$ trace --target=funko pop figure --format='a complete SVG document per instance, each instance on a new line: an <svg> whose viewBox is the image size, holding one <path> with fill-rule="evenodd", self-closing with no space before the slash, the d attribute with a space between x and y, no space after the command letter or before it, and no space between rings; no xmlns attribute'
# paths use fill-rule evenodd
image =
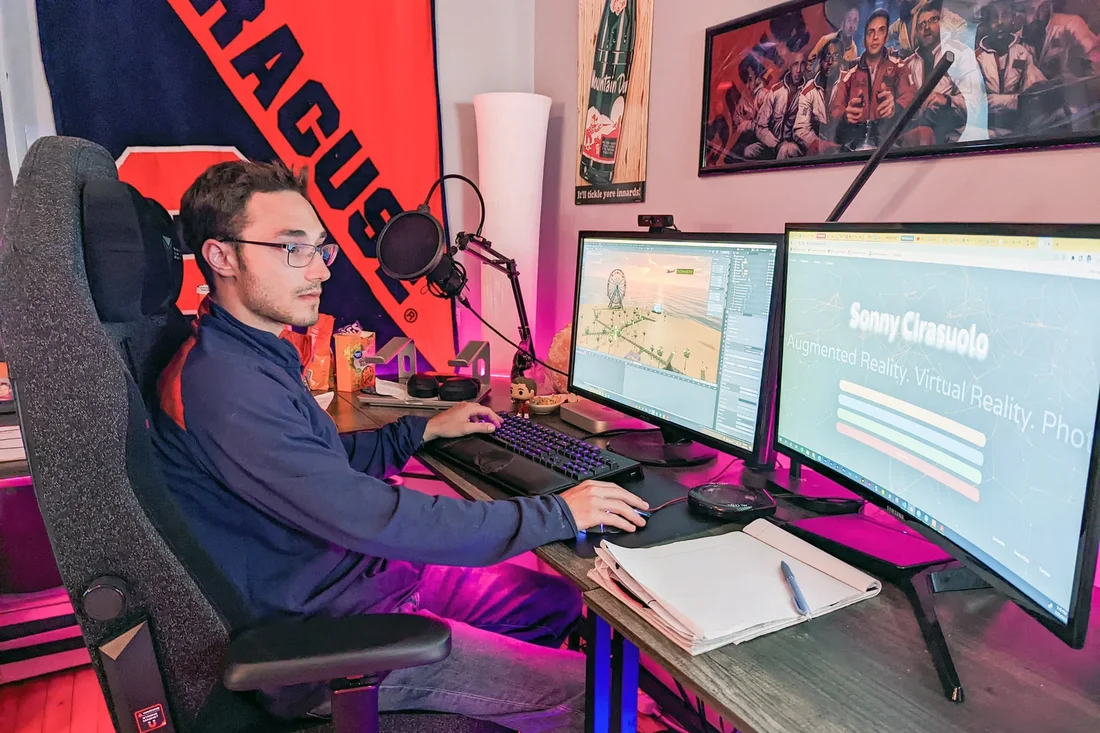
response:
<svg viewBox="0 0 1100 733"><path fill-rule="evenodd" d="M511 384L511 390L510 394L516 415L529 419L530 415L530 408L527 402L536 396L537 385L533 379L523 376L513 377Z"/></svg>

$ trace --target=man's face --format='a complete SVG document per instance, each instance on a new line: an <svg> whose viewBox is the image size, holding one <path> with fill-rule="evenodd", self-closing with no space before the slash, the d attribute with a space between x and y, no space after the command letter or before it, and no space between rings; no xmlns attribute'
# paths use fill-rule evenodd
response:
<svg viewBox="0 0 1100 733"><path fill-rule="evenodd" d="M839 45L836 41L832 41L822 50L820 58L820 67L821 73L828 78L839 61Z"/></svg>
<svg viewBox="0 0 1100 733"><path fill-rule="evenodd" d="M917 17L917 26L918 42L921 47L927 49L934 49L940 42L940 28L941 14L939 10L924 10Z"/></svg>
<svg viewBox="0 0 1100 733"><path fill-rule="evenodd" d="M792 81L796 86L800 85L804 82L805 70L805 58L801 55L797 55L791 60L790 67L790 72Z"/></svg>
<svg viewBox="0 0 1100 733"><path fill-rule="evenodd" d="M844 37L850 39L854 37L858 29L859 23L859 10L853 7L846 12L842 25L841 30Z"/></svg>
<svg viewBox="0 0 1100 733"><path fill-rule="evenodd" d="M989 21L991 32L991 39L995 44L1003 46L1007 44L1013 31L1013 15L1007 6L1001 3L996 3L990 7L989 14Z"/></svg>
<svg viewBox="0 0 1100 733"><path fill-rule="evenodd" d="M314 325L318 320L322 283L331 276L318 250L306 267L293 267L288 264L288 253L286 249L239 243L235 281L236 293L242 305L275 330L282 325L305 327ZM319 245L325 242L325 230L309 202L295 191L253 194L246 208L246 222L239 234L241 240L308 245Z"/></svg>
<svg viewBox="0 0 1100 733"><path fill-rule="evenodd" d="M1048 0L1033 0L1027 3L1025 14L1028 25L1040 25L1045 27L1051 21L1052 11L1052 3Z"/></svg>
<svg viewBox="0 0 1100 733"><path fill-rule="evenodd" d="M876 17L869 23L865 32L865 46L868 53L871 57L876 57L881 54L887 37L887 24L885 19L881 17Z"/></svg>

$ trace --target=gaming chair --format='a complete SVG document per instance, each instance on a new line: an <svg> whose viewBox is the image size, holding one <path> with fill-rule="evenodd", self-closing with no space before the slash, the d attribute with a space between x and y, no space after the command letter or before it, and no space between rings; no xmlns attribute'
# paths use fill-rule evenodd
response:
<svg viewBox="0 0 1100 733"><path fill-rule="evenodd" d="M99 145L75 138L46 137L33 144L20 169L0 247L0 321L38 501L65 585L118 731L378 731L377 684L388 671L442 660L451 651L448 626L420 616L368 615L339 619L289 619L262 623L251 617L234 589L188 532L154 461L147 418L158 374L188 334L189 324L174 306L182 280L182 264L174 224L164 209L119 180L112 156ZM500 731L498 726L449 715L405 713L380 716L383 731ZM258 691L296 691L286 712L297 716L291 723L271 717ZM332 689L332 722L304 716Z"/></svg>

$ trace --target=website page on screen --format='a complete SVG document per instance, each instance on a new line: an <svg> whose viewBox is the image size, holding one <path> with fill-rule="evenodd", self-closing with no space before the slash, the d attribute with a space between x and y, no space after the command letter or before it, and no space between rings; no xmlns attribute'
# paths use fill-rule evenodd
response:
<svg viewBox="0 0 1100 733"><path fill-rule="evenodd" d="M582 243L575 338L574 385L612 401L752 452L754 446L776 251L774 244L663 240L585 239Z"/></svg>
<svg viewBox="0 0 1100 733"><path fill-rule="evenodd" d="M1064 622L1070 605L1100 386L1100 328L1100 241L1068 238L810 231L790 233L778 426L779 443L847 476L958 544Z"/></svg>

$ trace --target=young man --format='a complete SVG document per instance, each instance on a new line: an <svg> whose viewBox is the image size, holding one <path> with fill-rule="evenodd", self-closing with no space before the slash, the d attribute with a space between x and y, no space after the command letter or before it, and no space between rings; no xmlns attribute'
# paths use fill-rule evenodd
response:
<svg viewBox="0 0 1100 733"><path fill-rule="evenodd" d="M833 152L839 147L833 140L835 129L835 122L830 121L828 112L830 98L838 77L840 42L833 38L824 44L816 58L817 72L803 88L798 97L798 108L795 120L793 133L796 141L805 150L807 155L816 156Z"/></svg>
<svg viewBox="0 0 1100 733"><path fill-rule="evenodd" d="M989 138L994 139L1023 134L1029 131L1027 122L1021 113L1021 94L1047 81L1036 63L1031 51L1020 39L1016 31L1017 15L1006 0L994 0L981 9L982 26L987 33L977 41L976 58L986 84L989 112L988 118Z"/></svg>
<svg viewBox="0 0 1100 733"><path fill-rule="evenodd" d="M300 355L282 335L291 327L308 327L317 321L321 291L336 253L306 196L306 181L278 163L233 162L214 165L200 176L182 198L180 216L183 235L211 288L210 308L160 379L161 414L156 415L155 441L168 482L194 534L239 591L257 618L417 611L450 620L454 645L447 661L392 673L382 684L380 699L383 710L417 709L455 712L527 731L580 731L583 727L585 666L582 657L559 647L581 611L578 593L562 580L509 565L484 568L544 544L571 538L579 531L606 522L629 531L645 523L633 509L647 507L644 501L612 484L589 481L558 496L479 502L434 497L384 483L383 476L398 470L426 440L492 431L500 420L486 407L465 403L432 418L408 417L377 431L343 437L303 383ZM268 697L269 707L282 714L303 713L284 691Z"/></svg>
<svg viewBox="0 0 1100 733"><path fill-rule="evenodd" d="M870 14L864 30L865 51L856 64L841 75L830 101L829 118L838 122L837 142L849 146L856 145L873 127L880 136L885 133L893 119L912 103L917 91L909 70L886 54L885 44L890 21L888 12L879 8ZM900 141L903 145L910 133L906 133Z"/></svg>
<svg viewBox="0 0 1100 733"><path fill-rule="evenodd" d="M946 51L951 51L956 59L950 71L966 70L965 48L955 41L945 40L941 34L942 12L941 2L930 2L919 6L915 12L912 27L916 29L914 50L905 62L918 88L924 83L925 79ZM967 124L968 110L967 102L951 72L942 77L910 123L912 128L924 127L937 144L953 143L959 140ZM971 85L980 83L981 77L975 62L971 69L972 73L967 78Z"/></svg>
<svg viewBox="0 0 1100 733"><path fill-rule="evenodd" d="M757 141L746 148L745 159L786 159L803 156L803 150L795 141L794 130L799 100L799 94L805 82L806 61L803 54L796 54L790 59L788 68L779 82L769 92L757 113L755 128Z"/></svg>

